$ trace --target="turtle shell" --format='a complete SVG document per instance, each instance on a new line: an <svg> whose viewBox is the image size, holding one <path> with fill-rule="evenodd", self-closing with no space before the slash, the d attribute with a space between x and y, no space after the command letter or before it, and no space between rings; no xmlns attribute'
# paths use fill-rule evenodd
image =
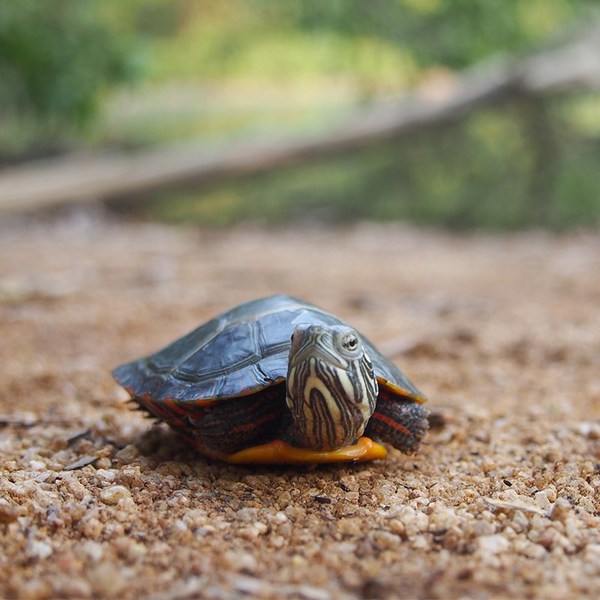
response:
<svg viewBox="0 0 600 600"><path fill-rule="evenodd" d="M319 324L327 326L346 324L337 317L309 303L284 295L275 295L242 304L216 317L152 355L120 366L112 373L116 380L135 398L156 404L167 403L182 406L188 401L195 405L235 399L255 394L285 380L287 374L291 335L297 324ZM397 367L387 359L361 334L363 344L371 360L380 385L393 394L421 403L425 398Z"/></svg>

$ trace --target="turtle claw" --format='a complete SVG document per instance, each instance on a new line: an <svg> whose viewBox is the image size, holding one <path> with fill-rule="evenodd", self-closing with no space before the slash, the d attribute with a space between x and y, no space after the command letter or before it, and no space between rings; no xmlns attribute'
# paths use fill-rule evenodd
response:
<svg viewBox="0 0 600 600"><path fill-rule="evenodd" d="M247 448L232 454L213 453L204 448L198 448L206 455L233 464L314 464L350 462L360 462L384 459L387 455L387 450L381 445L366 437L361 437L356 444L347 446L331 451L318 451L294 447L281 440L275 440L271 442Z"/></svg>

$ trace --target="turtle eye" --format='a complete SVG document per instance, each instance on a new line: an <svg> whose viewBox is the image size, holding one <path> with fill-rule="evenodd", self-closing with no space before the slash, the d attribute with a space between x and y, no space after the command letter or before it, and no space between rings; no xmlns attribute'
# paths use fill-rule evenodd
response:
<svg viewBox="0 0 600 600"><path fill-rule="evenodd" d="M359 342L357 336L353 334L349 334L344 338L343 343L344 348L345 348L350 351L354 351L358 348Z"/></svg>

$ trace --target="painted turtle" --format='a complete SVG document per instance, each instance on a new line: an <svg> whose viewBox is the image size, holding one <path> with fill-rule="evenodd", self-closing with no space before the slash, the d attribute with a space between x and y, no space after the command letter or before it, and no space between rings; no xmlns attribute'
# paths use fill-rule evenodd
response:
<svg viewBox="0 0 600 600"><path fill-rule="evenodd" d="M313 305L288 296L276 295L242 304L214 318L155 354L118 367L112 374L142 408L187 436L202 454L232 463L303 463L355 461L385 458L388 451L370 437L384 441L405 452L415 452L428 428L427 411L422 405L425 398L395 365L390 362L363 336L333 315Z"/></svg>

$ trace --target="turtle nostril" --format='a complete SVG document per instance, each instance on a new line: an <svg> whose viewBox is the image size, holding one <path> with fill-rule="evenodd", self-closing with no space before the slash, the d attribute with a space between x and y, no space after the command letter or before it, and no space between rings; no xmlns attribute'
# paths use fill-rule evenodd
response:
<svg viewBox="0 0 600 600"><path fill-rule="evenodd" d="M324 333L325 332L325 328L323 326L319 325L311 325L309 329L309 333L313 335L320 335Z"/></svg>

